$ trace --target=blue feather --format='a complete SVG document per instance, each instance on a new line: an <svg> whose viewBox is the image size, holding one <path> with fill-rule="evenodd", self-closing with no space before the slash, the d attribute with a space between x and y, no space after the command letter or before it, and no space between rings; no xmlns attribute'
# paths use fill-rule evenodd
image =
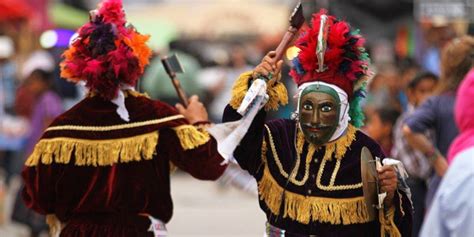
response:
<svg viewBox="0 0 474 237"><path fill-rule="evenodd" d="M306 73L305 72L300 62L299 61L298 57L295 57L292 61L293 64L295 69L298 74L298 75L302 75Z"/></svg>

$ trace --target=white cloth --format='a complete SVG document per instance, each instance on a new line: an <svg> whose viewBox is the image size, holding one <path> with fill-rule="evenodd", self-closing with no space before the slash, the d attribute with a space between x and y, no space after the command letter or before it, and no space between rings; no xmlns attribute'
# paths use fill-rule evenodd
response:
<svg viewBox="0 0 474 237"><path fill-rule="evenodd" d="M335 90L339 96L340 104L339 122L336 130L328 142L333 141L337 139L342 135L343 135L347 128L350 120L349 111L348 95L340 88L334 85L319 81L314 82L309 82L305 83L298 87L298 100L296 113L299 115L300 111L299 111L301 100L301 96L304 89L310 86L315 85L322 85L327 86Z"/></svg>
<svg viewBox="0 0 474 237"><path fill-rule="evenodd" d="M253 82L237 111L243 116L240 120L236 121L218 124L213 125L206 130L216 139L218 152L224 159L223 165L230 161L234 161L233 152L247 132L253 120L260 109L265 105L268 100L268 96L266 93L266 81L259 79L253 80Z"/></svg>
<svg viewBox="0 0 474 237"><path fill-rule="evenodd" d="M130 121L129 117L129 113L125 105L125 96L123 91L128 90L132 90L132 91L136 90L132 86L125 84L121 84L117 95L113 100L112 98L111 102L118 106L117 107L116 112L123 120L128 122Z"/></svg>
<svg viewBox="0 0 474 237"><path fill-rule="evenodd" d="M168 234L165 223L158 219L154 218L154 217L149 215L148 218L149 218L151 222L150 226L148 230L149 232L153 232L154 236L155 237L164 237L168 236Z"/></svg>

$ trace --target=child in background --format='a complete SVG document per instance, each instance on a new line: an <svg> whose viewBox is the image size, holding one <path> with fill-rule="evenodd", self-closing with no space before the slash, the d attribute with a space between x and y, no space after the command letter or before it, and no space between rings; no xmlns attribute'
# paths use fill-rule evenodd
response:
<svg viewBox="0 0 474 237"><path fill-rule="evenodd" d="M396 109L388 107L378 107L371 112L367 114L367 120L366 125L363 130L369 136L373 139L381 146L384 153L389 154L392 147L392 130L398 117L400 114Z"/></svg>
<svg viewBox="0 0 474 237"><path fill-rule="evenodd" d="M408 83L406 92L409 103L407 110L400 117L397 121L393 130L394 136L394 144L391 152L391 156L396 159L402 161L409 175L407 182L411 190L414 209L413 231L411 236L418 236L424 217L425 209L425 199L427 191L427 181L431 174L432 170L428 160L420 151L412 149L409 145L407 141L403 136L402 126L405 119L409 115L430 96L433 94L438 81L438 77L435 74L427 72L422 72L418 74ZM427 136L432 137L433 136L432 132L428 132Z"/></svg>

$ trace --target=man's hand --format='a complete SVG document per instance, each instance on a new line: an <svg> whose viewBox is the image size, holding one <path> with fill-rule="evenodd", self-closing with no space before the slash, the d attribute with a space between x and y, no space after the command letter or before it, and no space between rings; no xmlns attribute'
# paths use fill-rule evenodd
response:
<svg viewBox="0 0 474 237"><path fill-rule="evenodd" d="M206 109L203 104L199 101L199 99L197 95L193 95L188 100L189 104L187 108L186 108L181 104L179 103L175 105L176 109L188 120L190 124L193 124L197 122L208 121L208 114Z"/></svg>
<svg viewBox="0 0 474 237"><path fill-rule="evenodd" d="M384 205L389 208L392 204L395 191L397 189L398 181L397 174L394 167L390 165L386 165L381 167L381 168L377 170L378 174L379 184L381 188L381 192L387 192L387 196L384 200Z"/></svg>
<svg viewBox="0 0 474 237"><path fill-rule="evenodd" d="M273 63L273 59L276 55L275 51L270 51L262 60L260 64L256 66L256 67L253 71L252 76L253 80L263 76L269 79L270 79L269 75L271 74L272 75L272 79L278 78L281 71L283 60L278 61L277 64Z"/></svg>

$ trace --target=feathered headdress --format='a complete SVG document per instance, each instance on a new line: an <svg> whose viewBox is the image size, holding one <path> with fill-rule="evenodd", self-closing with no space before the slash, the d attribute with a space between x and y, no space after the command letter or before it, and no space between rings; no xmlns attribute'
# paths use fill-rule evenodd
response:
<svg viewBox="0 0 474 237"><path fill-rule="evenodd" d="M130 25L126 25L125 14L123 10L121 0L105 0L92 15L90 21L81 27L78 31L78 36L72 43L68 50L65 51L63 55L64 59L61 64L61 77L65 78L74 82L84 80L87 87L101 96L109 100L114 98L117 94L121 83L131 86L134 86L144 71L145 66L149 63L149 59L151 55L151 50L145 43L149 39L149 35L143 35L136 31L134 27Z"/></svg>
<svg viewBox="0 0 474 237"><path fill-rule="evenodd" d="M338 20L333 16L327 15L327 10L323 9L319 13L313 14L311 27L304 31L296 43L296 47L300 49L298 56L293 59L293 67L290 74L298 86L308 82L320 81L335 85L345 91L349 97L350 105L349 115L351 116L351 123L358 127L362 125L363 115L358 102L365 96L365 85L367 80L369 59L364 47L365 39L345 21Z"/></svg>

